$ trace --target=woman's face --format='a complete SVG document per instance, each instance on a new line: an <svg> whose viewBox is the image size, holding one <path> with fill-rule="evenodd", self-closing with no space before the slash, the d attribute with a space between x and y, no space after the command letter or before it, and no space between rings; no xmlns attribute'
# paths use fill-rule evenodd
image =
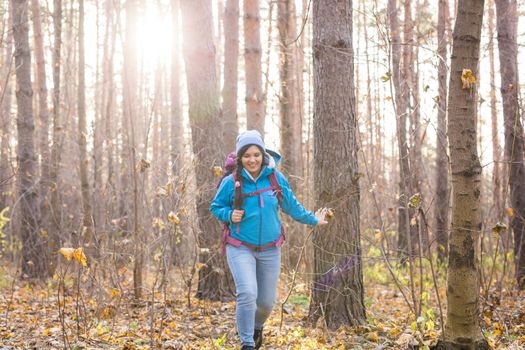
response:
<svg viewBox="0 0 525 350"><path fill-rule="evenodd" d="M252 177L257 178L262 168L263 157L262 153L258 147L254 145L252 145L244 152L241 158L243 167L249 172Z"/></svg>

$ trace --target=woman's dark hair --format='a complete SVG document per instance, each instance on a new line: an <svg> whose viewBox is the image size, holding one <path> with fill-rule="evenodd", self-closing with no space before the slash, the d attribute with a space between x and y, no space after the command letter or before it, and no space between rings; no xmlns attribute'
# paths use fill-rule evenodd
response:
<svg viewBox="0 0 525 350"><path fill-rule="evenodd" d="M235 173L234 178L234 209L242 209L244 198L242 191L242 185L243 179L242 172L243 168L242 163L242 157L246 151L250 147L254 145L250 144L240 149L237 155L236 164L236 168L234 172ZM267 165L268 161L267 157L265 156L265 152L260 146L256 145L259 150L263 156L262 166Z"/></svg>

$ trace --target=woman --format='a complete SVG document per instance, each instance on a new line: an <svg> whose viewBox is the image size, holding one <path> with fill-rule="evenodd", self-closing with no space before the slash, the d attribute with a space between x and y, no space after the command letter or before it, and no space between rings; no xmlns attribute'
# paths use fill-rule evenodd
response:
<svg viewBox="0 0 525 350"><path fill-rule="evenodd" d="M237 136L236 147L237 163L234 173L224 178L210 207L211 212L220 220L228 225L225 239L227 260L235 282L237 295L236 318L237 328L243 349L259 349L263 340L262 329L274 306L278 277L280 272L281 244L283 239L281 222L279 216L279 208L297 221L313 226L326 224L326 208L319 209L315 214L306 210L297 200L283 174L274 169L281 157L275 152L267 151L261 136L256 130L249 130Z"/></svg>

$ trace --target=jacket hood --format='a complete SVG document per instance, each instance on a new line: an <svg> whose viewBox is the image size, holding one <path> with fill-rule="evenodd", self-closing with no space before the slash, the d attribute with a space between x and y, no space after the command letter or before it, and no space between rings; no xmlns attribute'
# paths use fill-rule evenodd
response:
<svg viewBox="0 0 525 350"><path fill-rule="evenodd" d="M265 157L267 160L268 167L275 168L280 162L282 157L281 156L278 152L268 149L265 149Z"/></svg>

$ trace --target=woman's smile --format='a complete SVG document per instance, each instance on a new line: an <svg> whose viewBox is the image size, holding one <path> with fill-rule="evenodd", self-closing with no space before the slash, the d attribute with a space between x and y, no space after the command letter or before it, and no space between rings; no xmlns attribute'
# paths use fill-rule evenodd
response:
<svg viewBox="0 0 525 350"><path fill-rule="evenodd" d="M257 146L253 145L246 150L242 156L242 163L244 168L255 178L258 176L261 170L262 166L263 155L260 149Z"/></svg>

